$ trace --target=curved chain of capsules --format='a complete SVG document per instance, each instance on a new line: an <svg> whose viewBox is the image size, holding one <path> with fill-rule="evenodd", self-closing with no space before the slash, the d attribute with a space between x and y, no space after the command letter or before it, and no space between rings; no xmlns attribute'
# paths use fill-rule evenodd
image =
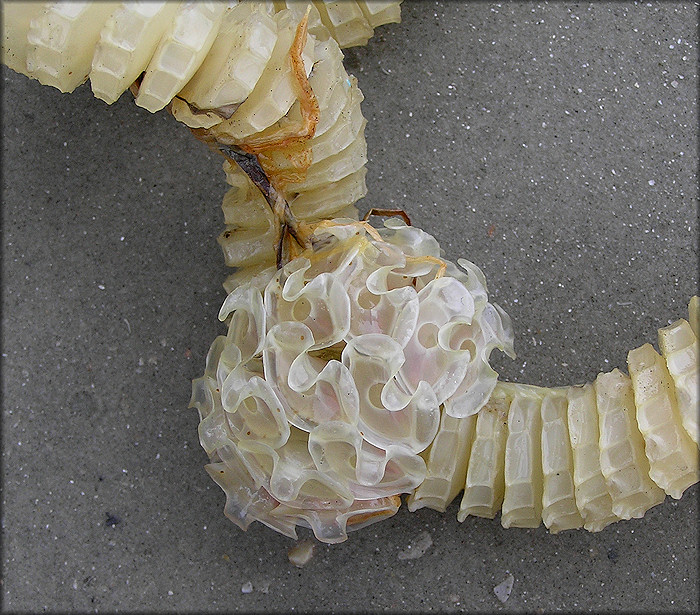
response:
<svg viewBox="0 0 700 615"><path fill-rule="evenodd" d="M422 455L439 433L441 416L460 420L475 414L488 400L498 378L487 360L493 347L512 353L512 332L509 319L499 307L488 302L483 276L473 264L460 259L461 268L440 258L440 246L430 234L389 219L379 233L366 223L339 218L314 225L311 248L278 270L273 267L230 292L218 316L228 322L228 335L217 338L210 349L204 376L194 381L192 403L200 413L199 437L212 462L206 469L227 495L226 514L243 529L256 520L296 538L295 525L310 526L319 540L332 543L347 539L346 531L383 519L399 509L399 494L413 491L426 480L426 463Z"/></svg>
<svg viewBox="0 0 700 615"><path fill-rule="evenodd" d="M426 479L408 498L409 510L427 507L442 511L463 490L458 516L461 522L469 515L494 518L500 508L503 527L536 527L543 523L552 533L581 527L595 532L620 519L641 518L648 509L662 502L667 494L678 500L686 489L698 481L698 389L699 385L698 338L700 331L700 300L696 295L689 304L689 320L681 319L658 331L660 354L648 343L628 353L629 377L617 369L599 375L592 384L552 389L499 382L486 405L473 417L456 419L444 412L438 433L428 453Z"/></svg>
<svg viewBox="0 0 700 615"><path fill-rule="evenodd" d="M265 198L230 156L223 166L231 188L224 199L225 229L219 237L227 265L238 270L226 284L227 289L274 264L285 229L303 222L338 216L358 217L354 203L364 196L367 153L364 131L366 122L359 107L363 97L354 78L344 70L340 48L365 43L376 26L400 20L400 1L290 2L245 2L15 3L4 5L3 60L13 69L68 92L89 78L95 95L111 104L130 86L139 105L154 112L167 106L172 114L215 148L222 144L255 156L275 190L288 204L284 212L268 208Z"/></svg>
<svg viewBox="0 0 700 615"><path fill-rule="evenodd" d="M303 12L306 7L297 0L277 0L265 2L229 0L225 2L9 2L3 4L3 62L14 70L68 93L89 78L95 95L109 103L113 102L145 71L148 84L137 103L151 110L163 108L204 64L211 49L236 48L240 53L215 60L233 71L236 64L240 65L236 85L220 83L208 96L212 108L235 104L226 100L228 91L245 89L253 81L262 57L270 55L270 25L263 19L250 21L252 28L246 31L237 28L229 14L239 4L257 6L267 17L287 9ZM400 21L400 0L345 0L337 3L329 0L312 0L311 32L322 36L332 36L342 48L366 44L376 27ZM225 73L212 70L211 57L208 61L210 72L198 78L211 83L226 77Z"/></svg>
<svg viewBox="0 0 700 615"><path fill-rule="evenodd" d="M337 216L357 218L355 202L366 194L365 169L367 148L364 133L366 122L359 107L363 97L354 78L347 75L342 63L342 53L332 37L315 43L315 63L308 82L318 113L312 136L303 144L303 150L309 153L308 165L302 165L302 172L295 175L298 167L286 157L295 146L273 144L272 148L258 154L257 160L266 157L265 172L289 204L291 219L296 222L312 222ZM231 186L223 201L225 228L218 239L223 251L226 265L237 269L224 284L228 290L275 265L279 241L280 221L265 196L236 162L228 158L223 165L227 181ZM230 124L220 124L207 130L216 143L230 142ZM302 104L298 101L291 106L286 119L293 124L301 122ZM267 130L242 145L244 150L254 140L265 139ZM294 92L294 83L290 74L289 92Z"/></svg>
<svg viewBox="0 0 700 615"><path fill-rule="evenodd" d="M409 493L409 511L427 507L443 512L461 491L459 522L470 516L494 518L500 509L502 526L533 528L543 523L552 532L580 528L595 532L620 519L640 518L668 495L677 499L698 480L698 334L700 330L700 299L691 299L688 317L659 330L660 355L649 343L628 353L629 377L616 369L583 386L548 388L498 382L487 361L493 347L512 353L512 334L507 316L487 301L485 285L477 267L460 260L467 275L448 262L446 277L436 277L434 258L440 253L434 238L419 230L388 220L381 242L367 237L365 226L342 220L318 227L329 235L317 237L314 248L276 272L272 268L229 293L219 317L229 321L228 336L220 336L211 347L204 376L194 381L191 405L200 413L199 439L213 462L206 469L227 495L225 514L245 530L254 519L296 539L295 525L311 527L319 540L332 543L347 539L346 532L390 516L398 510L400 493Z"/></svg>

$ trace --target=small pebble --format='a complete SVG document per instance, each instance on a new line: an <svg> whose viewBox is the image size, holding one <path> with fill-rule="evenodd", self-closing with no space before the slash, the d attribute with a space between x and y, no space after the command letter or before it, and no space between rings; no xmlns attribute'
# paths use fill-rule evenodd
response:
<svg viewBox="0 0 700 615"><path fill-rule="evenodd" d="M288 556L290 562L297 567L301 568L309 562L313 557L315 545L314 541L310 540L306 540L289 549Z"/></svg>
<svg viewBox="0 0 700 615"><path fill-rule="evenodd" d="M252 583L249 581L245 583L244 583L241 588L241 592L244 594L248 594L252 592L253 591L253 587Z"/></svg>

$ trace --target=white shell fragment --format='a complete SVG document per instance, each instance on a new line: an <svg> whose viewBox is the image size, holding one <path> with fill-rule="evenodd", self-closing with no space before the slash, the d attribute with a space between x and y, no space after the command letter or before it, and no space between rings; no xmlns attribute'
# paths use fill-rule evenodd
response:
<svg viewBox="0 0 700 615"><path fill-rule="evenodd" d="M423 530L407 547L400 552L397 556L399 560L411 560L420 558L428 551L433 544L432 538L429 532Z"/></svg>
<svg viewBox="0 0 700 615"><path fill-rule="evenodd" d="M508 599L512 591L514 583L514 577L512 574L508 574L508 576L500 583L493 588L494 593L496 597L500 602L505 603Z"/></svg>
<svg viewBox="0 0 700 615"><path fill-rule="evenodd" d="M314 554L315 544L312 540L305 540L296 544L288 550L288 558L291 563L298 568L302 568L312 559Z"/></svg>

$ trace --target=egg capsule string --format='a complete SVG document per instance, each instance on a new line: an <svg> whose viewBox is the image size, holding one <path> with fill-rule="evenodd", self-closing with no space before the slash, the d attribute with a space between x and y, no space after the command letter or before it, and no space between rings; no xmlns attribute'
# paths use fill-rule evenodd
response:
<svg viewBox="0 0 700 615"><path fill-rule="evenodd" d="M228 159L236 163L246 174L260 191L270 208L277 223L276 256L277 269L281 268L284 263L283 250L287 236L291 236L301 248L306 249L311 247L308 237L301 232L299 222L292 212L287 201L274 187L255 155L244 152L237 147L218 144L218 150Z"/></svg>
<svg viewBox="0 0 700 615"><path fill-rule="evenodd" d="M303 232L284 195L284 187L288 182L302 180L311 163L311 152L305 143L314 136L320 115L319 104L307 77L302 55L308 37L308 20L311 9L309 5L296 29L295 37L289 50L289 57L302 116L300 126L272 127L272 131L266 135L267 130L253 138L231 139L207 129L195 128L190 129L198 139L208 144L228 159L236 163L260 191L271 209L276 222L276 265L279 270L285 262L283 254L285 244L290 236L302 250L312 247L307 233ZM294 171L279 173L267 154L273 151L283 151L290 148L288 157L292 163ZM288 261L297 253L290 244ZM196 112L204 113L217 110L204 109Z"/></svg>
<svg viewBox="0 0 700 615"><path fill-rule="evenodd" d="M278 53L273 55L273 63L268 72L281 72L284 74L285 95L271 101L276 105L273 112L268 112L266 116L268 123L254 122L251 108L258 108L251 103L245 109L240 109L239 118L231 122L221 122L209 129L200 128L194 134L227 158L225 167L247 165L248 170L256 174L258 182L251 192L261 191L261 194L249 195L247 188L245 194L251 196L250 208L241 208L241 213L227 220L226 237L232 244L239 242L238 252L232 256L227 264L237 267L237 272L252 265L271 265L261 270L253 270L254 285L238 284L237 294L232 294L227 299L228 308L240 310L240 313L234 315L235 323L229 328L230 343L233 344L226 352L212 353L212 360L218 357L219 369L212 375L205 371L206 377L222 376L221 381L211 386L224 384L227 387L227 393L220 401L227 403L229 415L218 413L218 405L214 413L211 408L197 408L210 414L202 417L203 427L217 423L221 427L231 418L232 424L238 430L237 426L249 409L245 404L234 403L238 398L238 387L234 385L244 376L249 377L252 383L257 383L257 389L251 388L249 397L271 399L269 392L256 378L264 376L269 387L284 386L284 392L296 404L298 391L289 388L286 376L289 366L290 352L303 353L299 348L287 348L288 336L280 333L281 331L300 332L301 340L306 336L308 341L311 331L309 327L320 327L314 319L294 311L296 303L286 300L293 298L285 296L285 288L288 295L293 288L299 298L298 308L308 309L311 298L319 309L333 308L338 312L338 321L357 323L357 318L350 319L350 312L345 308L348 303L337 299L342 296L338 264L348 265L356 254L361 241L364 251L360 254L364 258L363 269L382 268L381 272L372 272L371 288L367 286L367 280L361 279L355 285L352 297L348 296L353 307L356 299L360 308L366 308L361 304L369 295L363 295L363 299L355 291L363 286L371 293L373 288L389 299L389 293L393 293L392 297L399 295L404 287L414 300L412 291L403 285L409 272L406 269L394 272L400 274L398 276L390 277L391 269L385 269L392 264L384 265L373 261L374 242L368 240L371 237L375 241L384 238L390 245L394 239L394 247L398 247L405 257L404 264L413 259L423 259L421 266L413 268L413 290L422 292L421 299L426 301L421 314L425 318L422 324L427 326L415 330L416 338L406 351L414 357L425 357L426 351L434 352L439 344L436 344L436 329L443 325L432 321L437 314L438 317L445 304L437 292L425 291L429 283L433 289L446 288L450 278L455 277L474 292L473 303L480 303L486 299L485 282L478 268L468 263L462 266L468 271L460 276L458 270L451 263L445 266L449 274L439 285L428 278L435 265L445 262L438 258L442 254L434 238L419 237L420 229L412 229L410 232L400 229L400 224L386 223L387 229L380 232L366 222L349 221L347 210L318 207L318 202L336 199L338 206L341 200L335 194L331 195L323 185L319 189L319 175L324 174L327 178L336 177L329 171L330 165L318 163L329 158L340 151L346 152L342 155L354 161L342 168L358 173L358 168L366 162L366 146L362 135L364 125L352 114L346 114L357 121L353 124L350 118L341 122L341 128L347 127L352 133L346 142L353 145L340 150L329 151L329 142L335 143L332 137L316 141L318 151L326 155L317 157L315 148L315 166L310 166L311 142L312 134L317 136L325 134L337 120L325 121L326 125L316 128L314 100L317 103L321 101L323 110L330 109L341 113L345 110L359 109L359 102L363 99L355 84L349 78L339 64L338 52L332 45L317 44L313 53L309 53L309 69L314 72L312 81L320 99L316 101L305 73L305 65L301 60L301 49L304 47L306 35L303 24L299 22L301 11L295 12L293 18L280 18L276 24L282 28L282 34L277 37L277 42L282 35L284 44L280 43ZM505 430L501 430L500 442L505 468L495 474L489 474L489 480L500 481L502 477L507 490L503 502L503 521L506 526L529 526L536 522L539 524L541 515L545 525L554 531L576 526L582 521L578 512L572 518L559 520L553 516L553 495L566 497L567 511L573 511L571 483L568 483L565 490L544 483L545 476L539 461L547 461L549 468L568 475L580 463L575 459L572 467L567 447L564 459L550 456L541 459L536 443L542 440L558 445L567 444L568 440L563 438L564 428L568 428L562 422L563 399L560 391L548 392L548 389L543 389L541 394L516 384L511 396L501 383L497 385L497 396L513 397L512 410L509 409L507 431L510 435L506 441L501 436L507 435ZM231 446L240 444L241 463L247 462L251 469L250 480L257 480L255 477L261 477L269 491L259 493L266 497L266 492L274 496L280 506L274 512L264 507L258 511L258 520L289 532L296 525L315 524L325 540L343 539L341 523L349 522L358 511L344 508L349 500L348 491L343 487L340 500L344 503L332 516L330 513L316 510L323 504L317 500L318 495L312 483L304 494L299 495L283 488L284 485L253 464L261 463L267 468L281 455L283 469L289 470L289 459L299 452L300 435L297 430L294 441L284 449L278 446L263 461L256 461L250 457L256 453L261 456L261 449L251 450L245 430L242 433L244 437L234 436L233 444L223 441L218 443L212 441L216 432L208 432L203 428L201 441L209 453L208 444L217 444L213 463L229 464L232 471L242 470L239 463L231 457ZM459 390L459 396L445 404L446 427L430 445L428 464L437 470L441 469L440 449L453 450L445 442L453 442L463 436L454 431L454 422L463 427L489 417L489 409L479 412L476 419L471 418L468 403L472 403L472 412L475 410L474 399L479 395L479 404L486 399L489 387L494 387L496 374L488 366L488 353L492 346L489 330L494 324L501 334L500 338L501 346L508 346L501 338L511 337L510 327L504 325L496 307L484 307L477 337L484 351L474 353L480 360L469 380L463 380L463 388ZM466 485L462 476L454 477L456 468L451 468L449 493L440 485L443 475L427 477L424 484L412 485L418 475L409 463L406 476L411 477L411 482L393 483L389 480L395 493L409 493L416 486L413 499L413 508L420 508L421 506L439 507L440 509L455 497L454 488L465 487L465 499L459 511L466 515L482 513L487 510L491 517L501 506L492 502L484 504L477 496L482 485L480 482L479 471L485 467L479 461L477 453L469 452L469 468L460 466L460 472L467 470ZM383 402L371 393L377 391L372 370L364 367L365 371L360 370L363 366L364 357L381 353L373 351L380 351L389 364L400 350L396 346L399 343L389 334L402 336L407 327L395 327L387 321L382 333L397 342L379 348L371 345L375 338L365 338L362 343L354 341L364 335L372 335L370 330L357 328L347 333L346 347L354 352L348 351L348 364L354 369L358 366L357 379L353 379L363 396L366 394L368 404L364 404L368 421L375 420L374 407L380 410ZM268 324L273 324L275 317L280 328L272 337L277 345L267 348L268 366L263 365L258 360L238 361L237 355L248 357L250 348L249 336L245 334L251 330L247 325L249 314L257 318L255 329L259 334L272 328L265 325L265 318L272 317ZM171 95L159 99L164 105L169 104L169 111L180 120L178 110L182 111L182 119L188 126L202 126L197 120L187 124L187 109L191 114L207 114L206 106L217 106L215 103L208 105L199 102L201 99L185 94L166 100ZM369 434L375 441L390 447L394 445L393 435L407 442L414 448L424 448L429 439L423 429L419 435L413 432L396 432L389 429L389 423L376 423L373 435ZM671 464L655 453L653 461L655 476L673 497L679 497L679 492L692 477L681 475L679 479L670 474ZM429 378L442 397L447 395L446 384L436 369L431 375L418 368L411 370L416 361L408 360L402 378L414 388L419 378ZM339 343L332 344L335 338L328 338L328 331L315 328L317 341L325 335L324 347L308 352L309 358L323 359L327 363L334 359L337 364L343 358ZM657 356L652 357L647 347L631 356L635 360L630 363L630 373L634 367L637 382L640 376L648 380L652 376L644 366L651 364L655 373L662 370ZM302 254L309 257L309 274L304 280L296 267L305 267L303 259L291 266L286 271L278 271L286 262L293 259L297 248L304 247L291 234L298 231L298 236L308 237L312 247L311 253ZM367 494L366 485L358 485L358 467L346 477L358 492L351 494L359 503L355 505L365 507L367 496L379 496L387 493L387 481L375 485L378 491ZM469 345L470 339L461 340L465 323L461 323L461 328L448 328L450 335L442 335L450 350L468 351L471 355L474 344ZM518 437L528 436L528 474L513 473L509 459L519 459L522 447L518 446ZM623 408L633 417L638 411L647 423L658 400L650 399L648 393L641 399L643 403ZM545 514L539 515L540 498L534 497L538 503L535 507L514 497L519 488L525 488L530 495L540 493L549 499ZM587 425L597 424L596 407L589 403L591 387L587 389L587 400L585 404L578 399L572 391L571 408L581 407L592 417L586 421ZM329 432L325 427L308 436L309 442L322 449L326 445L333 446ZM643 435L649 442L656 443L666 432L683 435L677 424L665 426L662 434L660 429L648 430ZM299 402L296 407L290 403L290 425L303 422L299 417L308 411L308 404ZM244 218L252 214L252 207L259 205L263 212L265 220L258 220L259 225L247 227ZM604 451L601 443L599 451L598 442L591 446L591 457L583 457L585 462L598 460L603 472ZM153 88L149 86L147 72L143 82L138 81L132 90L137 97L146 98L149 88L153 95ZM339 262L325 258L328 256L327 252L320 256L325 246L336 244L341 253L347 256ZM241 489L247 489L246 476L221 487L234 487L236 490L226 494L237 497ZM363 195L367 189L364 188L364 174L351 184L354 190L352 201L355 202L361 192ZM232 116L237 107L226 105L211 110L212 115ZM681 456L684 464L687 458L696 471L696 457L688 454L690 446L685 440ZM479 426L470 426L477 433L477 442L472 450L478 452L479 436L484 446L496 437L479 435ZM368 439L364 450L369 456L363 463L368 463L379 453L369 446L374 446ZM607 524L607 517L587 521L587 529ZM644 454L645 443L641 434L636 438L636 450L640 455ZM327 485L335 484L334 469L330 468L324 479ZM635 383L622 378L629 399ZM343 107L340 99L332 101L329 92L345 93ZM392 377L389 369L382 379L384 382L377 382L376 384L387 384ZM299 198L299 189L303 187L313 197ZM343 218L334 222L311 222L320 218ZM311 475L304 471L294 478L308 481ZM524 431L519 423L532 418L532 424ZM264 82L265 87L258 88L258 94L274 91L267 87L269 84ZM310 371L305 374L306 380L296 380L298 386L301 382L308 383L313 373ZM202 395L208 391L213 396L219 389L197 389ZM242 194L241 181L229 182ZM383 503L395 513L395 500ZM674 352L684 351L684 348L676 348L679 345L674 341L670 350ZM296 225L290 208L295 207L296 216L302 220ZM328 530L333 528L330 526L337 521L336 534L328 535ZM579 443L575 443L574 457L583 450ZM389 400L393 408L400 401L396 395ZM427 415L417 403L414 414ZM252 239L244 233L251 227L256 232ZM343 88L331 90L327 84L343 84ZM666 377L662 382L663 388L670 388L671 384ZM656 503L656 499L646 501L645 510ZM241 203L245 200L234 195L230 201ZM305 458L311 471L316 461ZM599 475L597 484L600 486L608 480L606 476L601 479ZM274 274L275 248L277 257L278 272ZM221 339L213 345L214 350L221 350ZM81 42L85 37L78 27L71 30L80 34ZM383 246L386 254L394 254L390 246ZM222 377L235 372L234 377L227 382ZM457 284L452 284L452 290L464 293ZM668 340L675 340L673 331L667 331ZM613 404L601 396L602 403L612 407ZM523 514L516 512L521 504L525 503ZM274 521L279 517L285 520L283 526ZM323 386L333 379L329 377L321 384L321 395ZM587 498L598 494L588 489ZM185 72L177 75L180 80L185 81ZM610 439L615 435L607 429L606 436ZM673 445L670 437L664 440L664 444ZM202 406L201 396L192 398ZM358 309L353 312L353 316L363 316ZM279 357L278 365L271 362L273 357ZM404 344L400 347L406 349L406 343L411 340L401 339ZM465 443L465 451L471 447L471 441ZM236 169L235 171L247 182L249 180ZM277 280L269 280L270 275L281 277ZM197 105L190 105L188 99L197 101ZM313 234L326 228L328 233ZM370 477L360 472L365 482ZM475 320L465 314L463 320ZM585 505L580 511L585 517L586 513ZM540 403L542 416L535 406ZM218 146L224 144L228 149L224 151ZM338 222L345 222L346 232ZM354 424L344 428L349 433ZM252 245L253 257L247 251ZM472 437L469 434L463 434L465 440ZM487 485L495 493L495 485ZM266 225L266 232L257 232ZM419 250L416 241L424 244ZM270 407L278 408L281 404L272 404ZM254 102L261 105L262 103L258 97ZM265 210L271 207L273 216ZM627 470L616 466L612 470ZM326 119L337 115L325 114ZM314 177L305 182L306 175ZM337 333L334 320L332 330ZM388 460L389 450L387 447L385 453ZM423 365L428 366L430 361L424 361ZM284 372L281 378L278 377L280 371ZM233 165L236 160L244 162ZM619 414L622 410L612 408ZM349 291L349 286L345 288L346 295ZM267 200L263 204L261 195ZM392 269L403 269L397 265ZM301 452L305 451L302 441ZM246 131L253 130L253 133L246 134ZM430 256L431 260L426 262L426 257ZM655 492L661 498L662 492ZM620 509L623 515L627 509ZM450 317L449 313L443 315L446 318ZM372 303L375 300L370 297L369 302ZM673 405L672 400L664 400ZM673 454L673 446L668 447ZM242 226L243 232L237 234ZM362 431L358 436L364 438ZM412 463L418 461L411 457ZM297 119L301 114L302 122ZM421 346L426 342L424 351ZM254 502L243 503L247 506ZM298 107L289 106L298 103ZM365 311L371 313L371 307ZM311 353L323 354L323 357ZM549 470L547 476L553 476ZM584 411L579 408L579 415ZM296 371L298 377L302 372ZM434 421L429 424L435 427ZM606 381L599 378L600 383ZM227 181L230 179L227 171Z"/></svg>

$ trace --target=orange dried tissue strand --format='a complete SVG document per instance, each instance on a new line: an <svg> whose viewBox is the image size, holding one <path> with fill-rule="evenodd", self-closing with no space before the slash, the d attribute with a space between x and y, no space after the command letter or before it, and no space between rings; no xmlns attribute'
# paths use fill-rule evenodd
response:
<svg viewBox="0 0 700 615"><path fill-rule="evenodd" d="M314 231L339 226L346 226L348 223L340 222L336 222L332 220L325 219L308 226ZM366 221L357 221L352 223L362 228L366 231L367 234L377 241L383 241L377 230Z"/></svg>
<svg viewBox="0 0 700 615"><path fill-rule="evenodd" d="M405 257L407 262L412 262L416 263L421 262L425 262L435 264L439 266L439 268L435 275L435 279L441 278L445 275L447 267L447 263L443 260L439 258L427 255L423 256L413 257L409 256Z"/></svg>
<svg viewBox="0 0 700 615"><path fill-rule="evenodd" d="M314 136L320 115L318 102L306 75L302 54L306 42L308 26L309 6L304 17L297 27L296 34L290 49L290 61L299 91L300 112L302 117L300 126L288 126L268 135L248 138L237 144L245 151L257 155L273 149L279 150L289 148L296 144L304 144ZM308 163L310 167L310 157Z"/></svg>
<svg viewBox="0 0 700 615"><path fill-rule="evenodd" d="M411 226L412 224L409 216L405 210L401 209L392 209L374 208L370 208L363 218L363 221L368 221L370 217L374 216L395 217L401 217L405 221L406 225Z"/></svg>

